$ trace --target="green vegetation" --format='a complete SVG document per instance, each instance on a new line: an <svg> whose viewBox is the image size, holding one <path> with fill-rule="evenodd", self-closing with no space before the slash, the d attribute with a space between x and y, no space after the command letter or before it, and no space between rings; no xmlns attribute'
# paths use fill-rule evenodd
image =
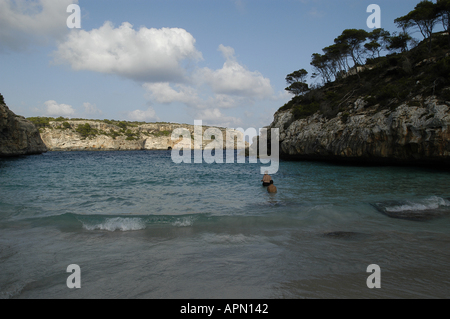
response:
<svg viewBox="0 0 450 319"><path fill-rule="evenodd" d="M87 138L89 137L98 135L98 131L95 129L91 128L90 124L88 123L83 124L85 125L78 125L76 132L78 132L82 137L83 138Z"/></svg>
<svg viewBox="0 0 450 319"><path fill-rule="evenodd" d="M163 131L159 131L151 133L153 135L157 137L165 136L169 136L173 133L170 131L165 130Z"/></svg>
<svg viewBox="0 0 450 319"><path fill-rule="evenodd" d="M323 49L323 54L316 53L312 54L313 79L318 79L320 84L306 85L306 72L304 68L287 75L286 81L289 86L285 89L295 96L279 110L292 110L295 120L305 118L319 112L328 118L336 117L341 111L341 121L346 122L357 98L364 97L367 108L392 110L403 103L413 106L421 103L420 101L410 102L418 95L427 96L434 95L442 101L450 101L450 36L443 32L437 33L433 32L438 24L442 23L444 30L449 31L450 0L439 0L435 3L425 0L418 3L410 13L394 21L403 31L391 33L383 29L376 29L370 32L364 30L350 29L345 30L335 39L333 44ZM410 30L418 29L425 38L420 42L411 37ZM380 54L385 51L389 52L385 57Z"/></svg>
<svg viewBox="0 0 450 319"><path fill-rule="evenodd" d="M115 139L119 136L121 136L121 134L116 131L115 131L112 129L111 128L109 134L105 134L108 136L113 137L111 138Z"/></svg>
<svg viewBox="0 0 450 319"><path fill-rule="evenodd" d="M60 128L70 128L70 124L66 121L69 119L62 117L55 118L51 117L28 117L30 118L26 118L33 123L37 128L52 128L50 124L50 122L63 122Z"/></svg>
<svg viewBox="0 0 450 319"><path fill-rule="evenodd" d="M126 139L127 140L135 140L139 139L139 133L134 133L129 129L127 129L125 133Z"/></svg>
<svg viewBox="0 0 450 319"><path fill-rule="evenodd" d="M116 125L122 129L122 130L126 130L128 126L126 122L125 121L121 121L116 124Z"/></svg>
<svg viewBox="0 0 450 319"><path fill-rule="evenodd" d="M319 102L313 102L313 103L305 105L296 105L293 109L293 114L296 119L299 119L308 117L312 115L318 111L320 107L318 103Z"/></svg>
<svg viewBox="0 0 450 319"><path fill-rule="evenodd" d="M308 90L308 84L306 84L306 77L308 73L306 70L302 69L289 74L286 78L286 82L290 85L285 90L297 96L307 92Z"/></svg>
<svg viewBox="0 0 450 319"><path fill-rule="evenodd" d="M49 128L50 126L50 121L54 121L54 118L50 117L28 117L30 118L26 118L33 123L38 129L43 128Z"/></svg>
<svg viewBox="0 0 450 319"><path fill-rule="evenodd" d="M6 104L4 100L4 98L2 94L0 92L0 104Z"/></svg>
<svg viewBox="0 0 450 319"><path fill-rule="evenodd" d="M140 139L142 135L158 137L165 136L170 137L173 131L164 130L158 131L145 131L133 129L139 127L137 126L149 123L143 122L133 122L109 120L71 119L60 117L56 118L50 117L30 117L29 120L38 128L41 133L43 133L45 129L51 129L55 128L60 129L73 129L80 134L83 139L90 138L100 135L108 136L114 139L118 137L125 137L126 140L131 141ZM106 130L96 129L92 127L90 123L77 124L76 121L104 123L115 126ZM164 122L159 122L155 124L171 124Z"/></svg>
<svg viewBox="0 0 450 319"><path fill-rule="evenodd" d="M432 49L433 31L438 23L441 22L445 30L449 32L449 24L450 4L450 0L439 0L435 3L425 0L418 3L413 10L406 15L398 18L394 21L398 27L402 28L404 33L411 29L418 29L428 44L428 51L431 53ZM450 45L450 35L448 35L449 43Z"/></svg>

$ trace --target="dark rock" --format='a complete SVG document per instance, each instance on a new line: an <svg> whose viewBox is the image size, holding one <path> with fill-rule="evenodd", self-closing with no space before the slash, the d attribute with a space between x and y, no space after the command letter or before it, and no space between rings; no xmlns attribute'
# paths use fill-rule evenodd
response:
<svg viewBox="0 0 450 319"><path fill-rule="evenodd" d="M47 151L47 149L41 138L38 130L34 125L34 124L24 118L25 117L15 115L4 103L0 103L0 157L5 157L35 154L40 154Z"/></svg>
<svg viewBox="0 0 450 319"><path fill-rule="evenodd" d="M439 104L438 100L433 96L425 99L422 107L411 107L406 104L401 105L392 111L387 109L377 110L366 110L360 98L355 103L354 109L345 119L341 113L330 119L323 114L317 113L305 119L293 120L292 110L281 110L276 113L273 121L269 128L279 128L280 157L289 160L316 160L338 162L346 162L354 164L395 164L402 165L406 164L419 165L441 165L449 168L450 160L450 107L444 103Z"/></svg>

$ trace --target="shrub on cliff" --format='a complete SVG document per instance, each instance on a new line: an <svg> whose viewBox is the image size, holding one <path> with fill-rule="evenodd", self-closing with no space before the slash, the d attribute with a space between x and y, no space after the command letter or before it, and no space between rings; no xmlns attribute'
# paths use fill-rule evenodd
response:
<svg viewBox="0 0 450 319"><path fill-rule="evenodd" d="M127 129L128 125L128 123L124 121L120 121L117 125L119 127L124 131Z"/></svg>
<svg viewBox="0 0 450 319"><path fill-rule="evenodd" d="M112 129L110 129L109 134L106 135L109 136L113 139L115 140L118 136L120 136L122 135Z"/></svg>
<svg viewBox="0 0 450 319"><path fill-rule="evenodd" d="M2 94L0 92L0 104L5 104L4 98Z"/></svg>
<svg viewBox="0 0 450 319"><path fill-rule="evenodd" d="M90 124L88 123L83 124L85 125L78 125L76 132L77 132L83 137L81 138L86 138L92 136L94 136L98 134L98 131L95 129L91 128Z"/></svg>
<svg viewBox="0 0 450 319"><path fill-rule="evenodd" d="M300 119L308 117L316 113L320 108L320 106L318 102L314 102L307 105L298 105L293 108L293 114L295 119Z"/></svg>
<svg viewBox="0 0 450 319"><path fill-rule="evenodd" d="M163 130L164 131L159 131L151 133L153 135L157 137L165 136L169 136L173 133L171 131Z"/></svg>
<svg viewBox="0 0 450 319"><path fill-rule="evenodd" d="M55 119L51 117L28 117L30 118L26 118L35 125L38 129L43 128L50 128L50 121L52 121Z"/></svg>
<svg viewBox="0 0 450 319"><path fill-rule="evenodd" d="M139 134L138 133L134 133L129 129L125 132L126 140L137 140L139 138Z"/></svg>

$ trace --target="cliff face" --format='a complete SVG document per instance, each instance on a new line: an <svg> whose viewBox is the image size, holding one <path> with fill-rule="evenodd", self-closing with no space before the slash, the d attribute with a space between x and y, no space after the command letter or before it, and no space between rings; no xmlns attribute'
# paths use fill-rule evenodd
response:
<svg viewBox="0 0 450 319"><path fill-rule="evenodd" d="M0 157L5 157L34 154L38 154L48 151L40 136L39 132L34 124L24 118L24 117L15 115L4 103L0 102Z"/></svg>
<svg viewBox="0 0 450 319"><path fill-rule="evenodd" d="M179 148L183 146L181 138L177 140L172 141L171 136L173 130L177 128L186 128L190 133L190 139L191 149L199 148L194 143L194 137L200 140L201 136L194 136L194 125L170 124L146 124L129 127L125 129L113 124L109 124L99 121L94 121L68 120L65 128L62 123L56 121L50 122L50 128L41 129L41 135L42 139L50 151L68 151L91 150L165 150ZM96 132L92 135L85 137L77 131L78 127L89 124L90 128ZM220 129L224 140L223 148L226 149L226 129ZM211 143L213 140L202 140L202 148ZM230 130L236 133L239 139L243 140L243 133L238 131ZM204 132L209 127L202 127Z"/></svg>
<svg viewBox="0 0 450 319"><path fill-rule="evenodd" d="M335 118L329 119L318 113L307 118L293 121L292 110L276 112L271 128L280 128L280 157L289 159L338 160L373 163L444 164L450 164L450 102L440 103L433 97L423 99L419 96L414 104L419 106L411 106L403 104L393 110L387 109L382 110L366 108L365 102L359 98L354 104L351 112L339 113Z"/></svg>

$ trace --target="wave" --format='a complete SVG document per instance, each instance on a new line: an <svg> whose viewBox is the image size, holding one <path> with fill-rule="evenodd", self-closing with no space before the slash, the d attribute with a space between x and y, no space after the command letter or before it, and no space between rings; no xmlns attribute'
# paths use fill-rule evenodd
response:
<svg viewBox="0 0 450 319"><path fill-rule="evenodd" d="M252 210L233 211L227 214L211 212L204 212L167 215L163 214L91 214L87 209L85 214L67 213L56 215L38 216L30 218L10 220L4 223L0 223L0 227L14 227L19 226L30 227L47 227L56 228L64 232L78 232L82 231L93 232L129 232L146 230L150 231L156 228L184 228L193 227L204 230L217 229L217 225L225 230L244 229L257 227L263 229L267 227L292 227L296 225L302 227L307 227L318 225L353 222L358 216L348 212L344 208L331 204L314 205L304 204L296 204L290 201L261 204Z"/></svg>
<svg viewBox="0 0 450 319"><path fill-rule="evenodd" d="M94 223L82 222L84 229L92 231L93 230L101 230L114 231L118 230L123 231L130 231L141 230L146 228L146 224L144 220L140 218L127 218L118 217L114 218L107 218L102 222L98 223Z"/></svg>
<svg viewBox="0 0 450 319"><path fill-rule="evenodd" d="M90 231L98 230L115 231L134 231L146 229L151 225L170 225L176 227L188 227L193 226L194 222L199 218L193 215L181 216L160 216L136 217L101 217L97 216L93 217L79 216L77 218L82 224L83 229Z"/></svg>
<svg viewBox="0 0 450 319"><path fill-rule="evenodd" d="M434 196L419 202L407 201L403 204L395 206L387 207L386 208L387 211L391 212L414 211L420 211L437 209L441 207L450 207L450 201L436 196Z"/></svg>
<svg viewBox="0 0 450 319"><path fill-rule="evenodd" d="M234 230L238 228L244 229L254 227L291 226L293 222L304 223L303 219L297 220L296 215L292 216L289 213L285 214L231 215L216 215L212 213L195 213L180 215L121 215L83 214L65 213L58 215L36 217L18 220L11 220L6 223L0 224L0 227L21 227L44 228L49 227L58 229L64 232L77 232L81 231L94 232L98 231L107 232L127 232L147 230L164 227L172 228L180 228L197 227L205 230L214 229L219 225L225 230Z"/></svg>
<svg viewBox="0 0 450 319"><path fill-rule="evenodd" d="M44 216L21 219L16 219L5 222L0 225L2 227L12 226L16 224L22 225L26 224L32 227L46 227L51 226L56 227L64 231L78 231L82 229L88 231L122 231L122 232L143 230L155 225L177 227L191 227L198 221L211 221L210 215L204 213L181 215L98 215L66 213L61 215Z"/></svg>
<svg viewBox="0 0 450 319"><path fill-rule="evenodd" d="M173 226L180 227L188 227L193 225L196 218L193 217L195 216L187 216L178 219L171 223Z"/></svg>
<svg viewBox="0 0 450 319"><path fill-rule="evenodd" d="M371 204L380 212L390 217L404 219L422 221L429 220L450 214L450 200L436 196L434 196L420 200L387 201Z"/></svg>

